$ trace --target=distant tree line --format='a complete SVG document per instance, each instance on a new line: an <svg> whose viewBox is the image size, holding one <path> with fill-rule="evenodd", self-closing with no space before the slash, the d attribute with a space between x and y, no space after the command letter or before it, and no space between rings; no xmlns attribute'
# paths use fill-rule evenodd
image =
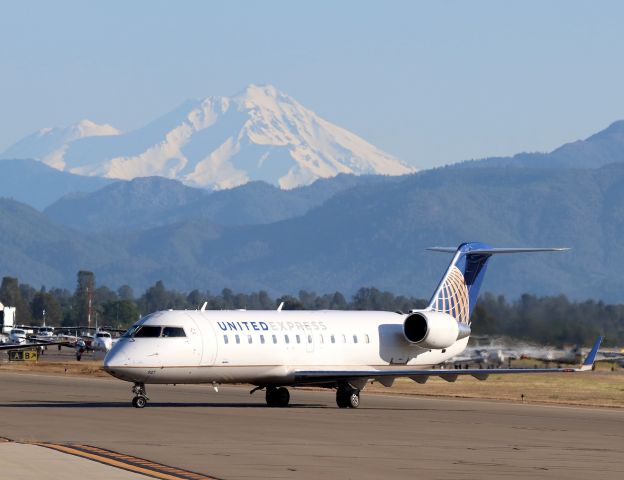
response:
<svg viewBox="0 0 624 480"><path fill-rule="evenodd" d="M95 325L126 329L142 316L155 311L170 309L199 309L206 301L208 310L246 309L250 310L275 309L283 301L285 310L378 310L406 312L411 309L424 308L428 302L422 299L397 295L371 287L361 288L349 300L340 292L321 294L301 290L297 296L285 295L274 299L265 291L249 293L236 293L227 288L216 294L206 291L195 290L185 293L167 289L162 281L158 281L136 298L132 287L125 285L115 291L105 286L96 286L95 275L88 271L80 271L77 275L76 289L72 292L66 289L54 288L48 290L44 287L38 290L27 284L20 284L15 277L4 277L0 286L0 302L17 308L17 323L27 325L43 325L45 310L45 324L53 326L86 326L90 317L91 327ZM472 316L472 329L475 334L503 335L515 338L557 345L571 344L590 345L597 335L606 335L605 345L624 345L624 305L609 305L600 301L588 300L581 302L571 301L564 296L541 297L525 294L515 301L508 301L504 296L485 293L481 296Z"/></svg>

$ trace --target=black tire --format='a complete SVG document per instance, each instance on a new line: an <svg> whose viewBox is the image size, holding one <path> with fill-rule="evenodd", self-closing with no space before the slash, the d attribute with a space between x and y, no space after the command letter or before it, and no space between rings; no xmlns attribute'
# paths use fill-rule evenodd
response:
<svg viewBox="0 0 624 480"><path fill-rule="evenodd" d="M147 401L146 397L138 396L133 398L132 402L132 406L136 408L144 408L146 405Z"/></svg>
<svg viewBox="0 0 624 480"><path fill-rule="evenodd" d="M338 407L341 408L348 408L350 404L349 399L349 392L346 390L339 388L336 392L336 402Z"/></svg>
<svg viewBox="0 0 624 480"><path fill-rule="evenodd" d="M265 395L265 399L267 406L271 407L275 406L275 399L274 401L275 395L275 388L273 387L267 387L266 390Z"/></svg>
<svg viewBox="0 0 624 480"><path fill-rule="evenodd" d="M355 389L345 388L338 388L336 392L336 402L339 408L358 408L360 403L359 391Z"/></svg>
<svg viewBox="0 0 624 480"><path fill-rule="evenodd" d="M280 407L284 407L288 406L290 398L290 395L288 389L284 387L281 387L277 389L277 396L278 406Z"/></svg>
<svg viewBox="0 0 624 480"><path fill-rule="evenodd" d="M286 388L282 387L277 388L273 387L267 387L266 392L266 402L269 407L285 407L288 405L290 398L289 392Z"/></svg>

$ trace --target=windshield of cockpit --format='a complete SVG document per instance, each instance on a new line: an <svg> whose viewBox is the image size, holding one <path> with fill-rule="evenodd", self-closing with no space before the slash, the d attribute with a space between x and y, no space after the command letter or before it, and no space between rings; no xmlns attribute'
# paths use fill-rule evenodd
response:
<svg viewBox="0 0 624 480"><path fill-rule="evenodd" d="M172 326L167 326L145 325L143 324L134 326L124 333L123 337L128 338L161 338L182 337L186 337L185 331L182 327Z"/></svg>

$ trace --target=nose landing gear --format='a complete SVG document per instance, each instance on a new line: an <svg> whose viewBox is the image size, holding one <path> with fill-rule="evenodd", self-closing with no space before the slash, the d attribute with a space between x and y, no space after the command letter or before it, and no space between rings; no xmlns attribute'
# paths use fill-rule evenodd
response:
<svg viewBox="0 0 624 480"><path fill-rule="evenodd" d="M148 398L146 394L145 387L143 383L135 383L131 391L136 395L132 400L132 406L136 408L143 408L146 406Z"/></svg>

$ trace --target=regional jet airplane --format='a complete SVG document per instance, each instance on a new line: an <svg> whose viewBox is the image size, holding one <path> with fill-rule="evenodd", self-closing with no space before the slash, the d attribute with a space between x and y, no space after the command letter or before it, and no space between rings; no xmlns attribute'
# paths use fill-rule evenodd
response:
<svg viewBox="0 0 624 480"><path fill-rule="evenodd" d="M561 248L493 248L483 243L465 243L456 248L431 248L435 251L454 253L453 259L426 309L406 312L349 311L246 311L162 311L147 315L127 331L105 357L104 368L111 375L134 384L132 406L142 409L147 403L145 384L176 384L207 383L215 385L229 383L248 383L257 386L251 392L265 388L267 405L275 407L287 407L290 397L287 386L316 386L336 389L336 404L342 408L360 406L360 390L371 380L389 387L397 377L407 377L424 384L430 376L438 376L452 383L460 375L470 375L484 381L489 374L501 374L590 371L602 338L598 339L582 365L577 368L501 369L443 369L434 367L461 353L466 347L471 330L470 320L490 257L496 254L566 250Z"/></svg>

